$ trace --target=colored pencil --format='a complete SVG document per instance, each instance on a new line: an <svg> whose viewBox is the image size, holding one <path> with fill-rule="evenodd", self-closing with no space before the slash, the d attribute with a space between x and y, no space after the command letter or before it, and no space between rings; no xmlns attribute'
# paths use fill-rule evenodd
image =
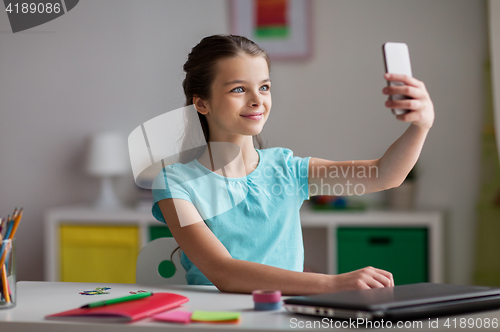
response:
<svg viewBox="0 0 500 332"><path fill-rule="evenodd" d="M13 224L12 229L11 227L11 232L8 237L8 239L13 239L17 230L19 224L23 214L23 208L22 208L18 211L20 212L16 214L15 219L11 224ZM16 210L15 213L17 212ZM14 220L14 215L13 218Z"/></svg>
<svg viewBox="0 0 500 332"><path fill-rule="evenodd" d="M8 239L8 237L10 233L12 226L11 217L9 214L6 221L6 230L4 235L4 239Z"/></svg>
<svg viewBox="0 0 500 332"><path fill-rule="evenodd" d="M5 265L3 265L1 271L2 286L3 290L3 295L5 299L6 302L11 302L9 293L8 289L8 287L9 289L7 276L6 269Z"/></svg>
<svg viewBox="0 0 500 332"><path fill-rule="evenodd" d="M8 240L12 229L11 215L8 215L6 221L6 231L3 238L4 240ZM0 250L0 257L3 257L5 243L2 242L2 246ZM2 265L3 264L0 264L0 268Z"/></svg>
<svg viewBox="0 0 500 332"><path fill-rule="evenodd" d="M5 261L4 254L5 250L6 242L2 241L2 244L0 248L0 269L2 265L3 267L4 259ZM8 216L7 219L7 230L5 234L4 239L7 240L8 238L9 230L9 226L10 216Z"/></svg>

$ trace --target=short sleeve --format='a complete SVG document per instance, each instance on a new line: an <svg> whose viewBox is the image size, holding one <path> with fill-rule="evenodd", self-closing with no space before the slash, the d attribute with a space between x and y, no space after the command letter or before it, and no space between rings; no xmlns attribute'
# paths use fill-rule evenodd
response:
<svg viewBox="0 0 500 332"><path fill-rule="evenodd" d="M171 198L177 198L186 200L192 203L189 193L185 187L185 175L181 173L181 170L173 165L169 165L161 170L154 180L152 185L153 203L152 213L155 218L161 222L165 222L163 215L157 203L161 200Z"/></svg>
<svg viewBox="0 0 500 332"><path fill-rule="evenodd" d="M297 182L302 201L309 199L308 177L309 171L309 161L311 157L307 157L303 158L295 156L293 156L293 151L286 148L282 148L283 153L286 164L289 172Z"/></svg>

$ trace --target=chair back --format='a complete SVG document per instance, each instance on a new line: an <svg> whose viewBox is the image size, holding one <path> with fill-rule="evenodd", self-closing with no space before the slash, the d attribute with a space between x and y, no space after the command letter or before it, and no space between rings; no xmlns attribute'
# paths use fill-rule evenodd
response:
<svg viewBox="0 0 500 332"><path fill-rule="evenodd" d="M156 239L148 243L140 252L137 259L136 268L136 283L146 285L175 284L187 284L185 277L185 271L180 262L180 249L176 251L172 257L172 262L170 259L172 252L179 246L173 237L165 237Z"/></svg>

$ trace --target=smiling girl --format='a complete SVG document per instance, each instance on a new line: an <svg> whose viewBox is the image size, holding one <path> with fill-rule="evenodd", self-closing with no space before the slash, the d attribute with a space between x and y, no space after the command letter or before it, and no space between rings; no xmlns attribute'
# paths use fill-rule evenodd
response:
<svg viewBox="0 0 500 332"><path fill-rule="evenodd" d="M230 35L213 35L205 38L193 48L184 67L186 75L183 85L187 105L194 105L208 146L200 155L186 163L178 163L165 167L155 180L167 184L165 189L153 189L154 202L153 213L157 219L166 223L181 249L181 260L188 284L214 284L220 291L250 293L256 289L278 289L285 295L297 295L394 286L394 280L390 272L371 267L337 275L303 272L304 254L299 210L304 200L309 199L313 187L316 195L333 195L327 188L338 186L363 186L365 194L399 186L417 161L427 134L434 121L433 105L423 83L414 78L397 75L386 75L385 80L405 82L405 86L385 87L382 92L387 95L404 94L411 99L386 102L385 107L409 109L409 114L395 116L398 120L411 123L407 130L380 159L339 162L310 157L300 158L287 148L261 149L259 134L270 115L272 103L271 95L270 62L267 53L245 37ZM358 177L350 172L334 177L322 170L338 167L377 168L377 177ZM231 207L218 209L229 201ZM254 139L259 147L255 148Z"/></svg>

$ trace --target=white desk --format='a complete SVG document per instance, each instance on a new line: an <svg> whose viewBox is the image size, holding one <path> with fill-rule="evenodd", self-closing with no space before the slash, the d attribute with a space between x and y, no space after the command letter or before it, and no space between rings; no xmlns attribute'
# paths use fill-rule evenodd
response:
<svg viewBox="0 0 500 332"><path fill-rule="evenodd" d="M65 283L61 282L18 282L17 286L18 294L17 305L14 309L0 310L0 331L18 332L82 332L86 331L99 332L138 332L167 331L171 332L180 331L215 331L283 331L298 330L298 324L311 324L315 321L321 322L320 318L308 316L293 315L282 309L278 311L253 311L252 295L220 293L214 286L169 286L153 287L130 284ZM43 320L45 315L75 308L90 302L126 295L131 291L136 291L141 289L152 291L174 292L188 297L191 300L182 306L182 310L192 311L196 310L219 311L237 311L241 313L240 322L236 324L215 324L193 323L185 325L172 323L156 322L149 318L132 323L81 323ZM500 321L500 311L490 311L488 312L468 314L456 317L457 324L461 318L480 320L496 318ZM444 326L446 318L440 317L438 329L429 329L428 319L422 320L422 327L414 330L423 331L447 331L454 330L453 325L449 328ZM111 287L109 295L84 296L78 293L83 290L90 290L103 286ZM490 331L499 330L491 327L480 331ZM318 328L323 331L331 328ZM467 331L473 331L473 328L466 328ZM309 331L314 328L303 328Z"/></svg>

